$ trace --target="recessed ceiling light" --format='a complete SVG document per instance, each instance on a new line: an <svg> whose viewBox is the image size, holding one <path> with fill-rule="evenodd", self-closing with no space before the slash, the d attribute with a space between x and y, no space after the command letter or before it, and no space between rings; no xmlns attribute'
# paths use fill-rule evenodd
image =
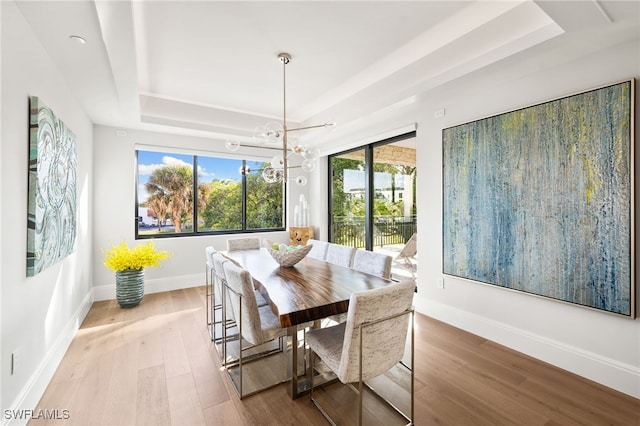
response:
<svg viewBox="0 0 640 426"><path fill-rule="evenodd" d="M83 37L75 35L70 35L69 38L74 41L78 43L79 44L86 44L87 42Z"/></svg>

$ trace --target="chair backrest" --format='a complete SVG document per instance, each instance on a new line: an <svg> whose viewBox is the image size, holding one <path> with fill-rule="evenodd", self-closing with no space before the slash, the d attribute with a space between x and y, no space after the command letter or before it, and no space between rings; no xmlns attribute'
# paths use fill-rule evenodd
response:
<svg viewBox="0 0 640 426"><path fill-rule="evenodd" d="M382 253L363 250L356 250L353 260L352 268L364 272L384 278L389 279L391 274L392 257Z"/></svg>
<svg viewBox="0 0 640 426"><path fill-rule="evenodd" d="M412 257L416 255L417 253L417 235L415 232L410 238L405 244L405 245L398 255L398 257Z"/></svg>
<svg viewBox="0 0 640 426"><path fill-rule="evenodd" d="M307 245L311 245L313 246L311 250L307 256L315 259L324 260L326 259L327 250L329 242L321 241L313 239L309 239L307 242Z"/></svg>
<svg viewBox="0 0 640 426"><path fill-rule="evenodd" d="M259 237L247 237L245 238L236 238L227 240L227 250L231 251L236 250L259 249L261 245Z"/></svg>
<svg viewBox="0 0 640 426"><path fill-rule="evenodd" d="M226 282L226 279L223 267L224 263L231 261L219 252L214 252L216 253L212 253L212 256L214 273L219 282L224 285L224 282Z"/></svg>
<svg viewBox="0 0 640 426"><path fill-rule="evenodd" d="M356 250L352 247L333 243L329 243L327 248L326 261L337 265L349 267L352 265L353 257Z"/></svg>
<svg viewBox="0 0 640 426"><path fill-rule="evenodd" d="M415 286L411 280L395 284L391 284L385 287L356 292L351 295L348 311L341 359L337 374L340 380L344 383L355 382L359 380L359 366L360 350L362 350L362 380L366 380L377 376L387 371L401 360L405 351L408 327L411 315L393 316L411 310ZM360 348L360 330L363 330L362 348ZM380 320L380 322L360 328L362 325Z"/></svg>
<svg viewBox="0 0 640 426"><path fill-rule="evenodd" d="M223 264L227 262L233 263L234 265L239 266L241 265L237 261L226 256L221 253L216 251L216 252L212 254L214 274L218 280L220 280L223 286L226 281L226 276L223 268Z"/></svg>
<svg viewBox="0 0 640 426"><path fill-rule="evenodd" d="M237 321L241 321L241 329L242 337L252 344L257 345L264 342L260 317L255 296L253 280L249 272L230 261L223 264L225 274L227 282L227 291L234 317ZM232 292L228 292L229 288Z"/></svg>
<svg viewBox="0 0 640 426"><path fill-rule="evenodd" d="M212 246L207 246L205 249L206 262L210 269L214 269L213 254L217 252L216 251Z"/></svg>

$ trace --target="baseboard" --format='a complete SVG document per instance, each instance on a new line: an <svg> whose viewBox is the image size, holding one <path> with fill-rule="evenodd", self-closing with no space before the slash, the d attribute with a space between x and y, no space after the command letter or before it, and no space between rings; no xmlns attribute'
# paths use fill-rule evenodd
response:
<svg viewBox="0 0 640 426"><path fill-rule="evenodd" d="M416 311L495 342L593 381L631 396L640 399L640 368L627 364L542 336L499 322L418 296L414 299Z"/></svg>
<svg viewBox="0 0 640 426"><path fill-rule="evenodd" d="M202 286L206 283L204 281L205 279L204 274L200 273L201 274L184 275L184 276L164 278L154 279L145 279L144 290L146 294L176 290L193 287ZM93 295L95 301L110 300L115 299L115 277L114 279L114 283L109 285L95 286Z"/></svg>
<svg viewBox="0 0 640 426"><path fill-rule="evenodd" d="M90 291L85 297L67 324L60 333L51 348L31 376L10 407L4 410L2 420L0 425L26 425L30 419L29 417L38 404L41 398L54 375L60 363L77 332L80 326L90 309L93 302L93 295Z"/></svg>

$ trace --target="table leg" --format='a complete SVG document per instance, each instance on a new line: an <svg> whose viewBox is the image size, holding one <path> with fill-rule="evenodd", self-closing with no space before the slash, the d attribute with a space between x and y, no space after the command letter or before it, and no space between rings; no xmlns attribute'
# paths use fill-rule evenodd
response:
<svg viewBox="0 0 640 426"><path fill-rule="evenodd" d="M305 370L298 376L298 363L300 354L298 346L299 345L298 334L300 331L296 326L287 328L288 338L291 350L287 352L287 373L290 380L288 387L288 393L291 399L296 399L310 392L312 374L314 374L312 366L309 364L309 360L305 360ZM302 347L302 356L306 356L306 348ZM320 327L320 321L316 321L313 327ZM325 383L328 381L324 378L320 378L320 383Z"/></svg>
<svg viewBox="0 0 640 426"><path fill-rule="evenodd" d="M298 347L299 343L298 334L300 331L296 326L288 328L288 336L291 350L287 352L287 373L290 378L288 389L288 393L291 399L296 399L303 395L309 393L311 384L310 380L311 376L309 373L310 369L308 365L304 372L303 371L299 377L298 372L298 365L300 353ZM304 358L305 354L306 348L302 347L302 355Z"/></svg>
<svg viewBox="0 0 640 426"><path fill-rule="evenodd" d="M298 377L297 373L298 351L297 326L288 327L288 339L290 344L291 350L286 352L288 356L287 363L287 373L290 378L288 393L291 399L295 399L299 397L298 390Z"/></svg>

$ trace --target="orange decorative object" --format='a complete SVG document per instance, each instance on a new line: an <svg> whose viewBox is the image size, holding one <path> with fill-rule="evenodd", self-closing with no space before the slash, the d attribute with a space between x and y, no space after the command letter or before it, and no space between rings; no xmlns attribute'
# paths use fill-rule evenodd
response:
<svg viewBox="0 0 640 426"><path fill-rule="evenodd" d="M308 240L314 238L314 227L290 227L290 245L306 245Z"/></svg>

